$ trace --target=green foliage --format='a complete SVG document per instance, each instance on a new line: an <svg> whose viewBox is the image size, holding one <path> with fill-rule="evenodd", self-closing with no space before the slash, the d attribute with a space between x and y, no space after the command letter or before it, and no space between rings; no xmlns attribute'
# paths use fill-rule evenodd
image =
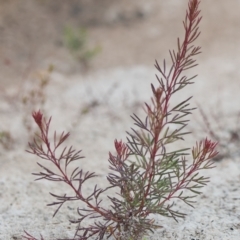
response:
<svg viewBox="0 0 240 240"><path fill-rule="evenodd" d="M4 149L8 150L12 148L14 141L9 131L0 131L0 143L3 147Z"/></svg>
<svg viewBox="0 0 240 240"><path fill-rule="evenodd" d="M66 46L74 57L85 65L87 66L92 59L101 51L101 47L100 46L96 46L90 49L88 45L89 41L87 30L84 28L80 28L76 29L68 26L69 27L65 27L64 32L64 41Z"/></svg>
<svg viewBox="0 0 240 240"><path fill-rule="evenodd" d="M180 90L192 83L193 77L188 77L183 74L186 70L196 66L195 58L200 52L200 47L192 45L199 35L199 24L201 20L199 8L200 0L189 0L188 9L183 23L185 32L183 41L178 40L177 50L170 51L172 65L167 69L165 59L161 68L157 61L155 66L159 74L156 83L157 87L151 84L152 93L151 104L145 102L145 120L140 119L136 114L131 115L135 126L128 132L126 142L115 140L115 153L109 152L109 166L110 172L107 176L109 185L102 189L96 184L89 196L84 193L83 186L88 180L97 177L95 172L83 172L80 166L70 171L69 166L73 162L82 159L81 150L76 150L72 147L63 147L60 154L56 152L69 136L69 133L63 133L59 136L55 133L53 138L49 136L50 131L51 117L47 120L40 110L32 114L40 132L33 143L29 144L29 152L43 159L43 164L47 161L51 163L55 171L39 162L42 171L34 173L38 180L42 179L67 184L74 194L58 194L50 193L56 200L48 206L56 206L55 216L63 204L73 201L80 201L86 205L77 209L78 219L69 221L78 225L74 236L75 240L102 239L112 237L117 240L141 240L162 225L155 224L155 220L151 215L159 215L176 219L185 217L186 213L176 208L175 203L176 199L193 207L194 197L199 194L202 187L208 183L208 177L200 176L199 171L213 168L212 159L218 154L215 149L217 144L206 138L198 142L191 148L186 147L180 148L173 143L184 140L185 135L190 134L186 129L189 116L195 108L190 107L190 97L185 98L172 107L172 97ZM110 207L102 204L102 194L113 188L117 194L108 198L111 202ZM72 42L72 47L77 48L83 45L79 41ZM93 225L84 226L83 222L88 221L94 219ZM37 240L26 232L25 238L29 240Z"/></svg>

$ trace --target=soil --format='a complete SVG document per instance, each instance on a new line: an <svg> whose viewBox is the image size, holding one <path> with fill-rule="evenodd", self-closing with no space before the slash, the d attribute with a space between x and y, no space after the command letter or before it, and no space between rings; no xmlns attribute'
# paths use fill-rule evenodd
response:
<svg viewBox="0 0 240 240"><path fill-rule="evenodd" d="M177 1L173 0L166 1L148 0L147 2L142 0L123 1L111 0L71 0L73 1L62 0L61 4L56 0L51 1L41 0L34 1L28 0L23 1L9 0L0 0L0 28L2 33L0 37L0 69L1 73L0 80L1 85L16 84L27 78L30 72L41 69L46 69L50 63L55 66L56 71L69 75L70 74L82 73L86 70L70 54L64 43L64 27L69 26L74 28L85 27L88 32L88 40L89 48L99 45L102 50L91 62L88 72L93 72L104 69L110 69L118 67L129 67L140 65L153 66L155 60L162 61L167 54L169 49L176 44L176 38L182 35L182 22L178 19L183 19L188 0ZM216 59L224 59L224 65L237 64L239 57L239 15L237 10L240 3L233 0L226 1L220 0L216 4L211 1L203 1L201 4L203 16L201 27L203 33L199 39L199 44L205 54L200 56L203 60Z"/></svg>
<svg viewBox="0 0 240 240"><path fill-rule="evenodd" d="M107 158L109 151L114 152L113 143L115 138L126 140L126 132L134 125L129 115L133 113L144 116L141 106L144 101L149 102L151 95L150 82L157 83L155 76L157 72L153 65L156 59L161 63L165 57L170 64L169 49L175 48L178 37L182 38L183 30L182 21L188 1L126 0L74 0L70 1L46 0L0 0L0 67L0 178L0 240L22 239L25 230L37 238L42 234L45 239L72 238L76 226L67 220L77 218L76 210L83 205L67 203L56 217L52 218L55 208L45 206L55 200L49 193L60 194L71 194L66 186L46 181L34 182L35 177L30 173L42 171L36 163L45 163L25 151L36 130L30 114L40 108L47 117L52 116L52 131L70 131L71 135L67 144L83 150L82 154L87 157L81 160L81 166L85 172L90 170L98 173L97 181L90 181L85 190L86 195L90 193L96 182L102 187L107 186L106 175L109 171ZM239 77L240 49L239 12L240 2L232 0L226 1L222 0L214 1L206 0L201 3L202 16L201 35L197 42L203 49L196 61L201 65L190 71L190 74L199 74L194 84L183 90L173 102L177 104L179 100L193 95L192 104L201 106L209 115L221 141L226 140L224 147L231 150L231 154L223 156L220 161L215 162L216 168L201 173L205 176L209 176L211 181L197 198L194 209L177 203L176 209L184 212L188 215L177 223L172 218L156 217L156 222L163 226L147 239L182 240L188 239L211 240L238 240L240 235L240 192L239 188L240 174L240 166L238 145L240 86ZM88 34L87 48L101 46L101 51L87 64L74 58L64 42L64 30L66 26L77 28L84 27ZM198 130L202 117L196 113L191 117L193 134L183 142L179 143L179 147L193 146L199 136L205 137L207 133ZM50 65L54 66L53 72L46 71ZM222 155L223 151L220 145L219 150Z"/></svg>

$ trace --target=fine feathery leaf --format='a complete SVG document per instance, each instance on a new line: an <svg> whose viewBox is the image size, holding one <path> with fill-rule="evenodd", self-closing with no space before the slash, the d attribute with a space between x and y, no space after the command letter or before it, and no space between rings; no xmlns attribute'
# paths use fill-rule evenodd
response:
<svg viewBox="0 0 240 240"><path fill-rule="evenodd" d="M77 225L75 234L72 240L85 240L96 239L101 240L106 237L112 237L116 240L140 240L161 226L155 224L149 214L155 214L173 218L176 222L178 218L184 218L186 213L179 211L175 200L180 200L193 208L195 196L201 193L201 188L208 183L209 178L202 176L199 171L203 169L209 169L213 167L211 160L218 154L215 149L217 144L207 139L197 142L193 148L187 146L179 149L177 142L184 140L187 135L192 133L185 130L189 121L188 116L196 109L190 106L191 96L182 100L178 98L179 102L173 107L172 97L179 91L191 84L197 75L190 77L185 76L185 71L198 65L195 58L200 52L200 47L194 46L194 42L200 36L199 26L201 19L199 7L200 0L189 0L188 7L183 23L184 31L183 41L178 37L176 49L169 51L171 64L167 68L167 62L164 58L162 68L156 60L155 66L160 76L156 75L158 86L151 84L152 96L149 103L145 103L145 111L146 115L143 120L134 113L131 117L137 129L133 128L127 134L126 143L115 140L115 154L109 152L109 166L110 172L107 176L109 186L100 189L96 183L89 194L85 194L84 186L90 187L89 181L97 177L97 173L81 170L81 163L75 168L70 167L72 163L82 159L81 150L77 151L72 147L63 146L70 134L62 132L59 136L55 131L53 137L53 144L50 140L49 134L51 119L46 120L40 110L31 114L40 131L33 143L29 144L30 149L28 152L37 156L43 160L52 164L50 169L45 164L37 163L42 171L35 173L38 181L42 179L63 183L71 190L71 195L49 193L55 200L47 206L57 206L53 215L54 217L65 203L69 204L74 201L80 201L84 206L76 210L78 216L69 221ZM106 196L110 202L109 209L102 206L104 199L103 194L113 187L117 196ZM24 238L30 240L38 240L26 232Z"/></svg>

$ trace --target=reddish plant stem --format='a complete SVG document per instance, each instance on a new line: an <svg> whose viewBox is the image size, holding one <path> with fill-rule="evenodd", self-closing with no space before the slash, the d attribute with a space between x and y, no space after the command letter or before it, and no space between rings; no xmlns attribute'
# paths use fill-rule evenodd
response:
<svg viewBox="0 0 240 240"><path fill-rule="evenodd" d="M199 151L199 156L195 159L193 164L191 168L185 176L177 185L174 190L175 191L170 192L168 196L161 202L158 204L159 206L163 205L166 201L170 200L176 192L180 190L184 184L187 184L183 187L185 188L188 186L191 181L187 180L194 172L198 171L200 166L203 162L208 160L214 157L219 153L216 151L215 150L217 143L214 143L207 139L205 139L203 143L203 140L197 147L200 152ZM201 147L202 145L202 150L200 149ZM207 154L209 154L208 158L207 155Z"/></svg>
<svg viewBox="0 0 240 240"><path fill-rule="evenodd" d="M144 181L148 180L148 184L144 194L144 197L141 202L138 212L141 212L144 206L145 200L149 193L151 187L151 183L154 176L155 168L155 160L157 153L159 149L159 138L160 134L166 123L163 123L163 119L167 117L169 102L172 95L172 90L175 85L177 80L179 76L183 70L183 67L181 67L181 62L186 58L187 48L189 44L192 31L193 23L198 15L199 12L197 11L200 1L194 0L189 3L189 11L186 18L185 22L186 26L187 26L187 16L189 21L188 27L185 28L185 36L180 52L177 53L177 57L176 61L173 66L174 70L170 83L170 87L167 83L167 88L165 92L165 97L161 103L161 98L162 94L157 94L161 89L159 88L154 92L155 96L154 101L155 99L155 107L153 111L150 111L150 106L147 111L149 116L156 114L156 118L154 115L154 120L155 120L153 132L154 144L152 149L150 153L150 161L149 166L144 176ZM202 18L199 18L196 25L197 26ZM190 171L188 177L193 173ZM180 183L181 186L184 182L183 180ZM172 195L168 196L171 198ZM168 78L167 81L168 83Z"/></svg>
<svg viewBox="0 0 240 240"><path fill-rule="evenodd" d="M64 179L64 182L70 186L73 190L78 198L85 203L96 212L108 219L110 218L113 221L118 222L120 221L112 216L111 215L110 217L106 210L106 212L101 211L100 209L94 206L82 196L82 195L74 186L71 181L62 169L54 153L51 148L48 136L49 130L49 126L51 121L51 117L47 123L44 119L44 123L43 125L42 118L42 113L39 111L33 113L33 117L38 126L41 132L41 138L45 144L47 148L48 153L47 156L49 159L49 160L53 162L56 167L57 167ZM55 148L54 152L56 150Z"/></svg>

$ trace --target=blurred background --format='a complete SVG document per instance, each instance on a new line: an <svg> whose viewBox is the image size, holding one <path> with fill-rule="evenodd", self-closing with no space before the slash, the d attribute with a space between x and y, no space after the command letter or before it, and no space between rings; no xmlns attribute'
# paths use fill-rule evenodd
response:
<svg viewBox="0 0 240 240"><path fill-rule="evenodd" d="M144 101L150 102L151 92L150 83L157 84L155 76L157 72L153 65L157 59L160 65L165 57L168 67L171 62L168 49L176 49L178 37L183 38L184 31L182 23L189 0L41 0L0 0L0 159L1 190L0 222L4 222L0 227L0 233L6 234L1 239L22 239L23 229L43 234L48 239L55 233L58 238L70 238L73 234L67 235L68 222L65 229L54 223L46 229L48 209L43 207L48 201L45 196L50 192L55 193L56 185L32 185L33 177L30 173L39 171L35 158L24 151L32 140L37 130L31 115L33 111L41 110L47 118L53 115L52 130L72 132L68 144L84 150L84 155L90 160L82 162L84 169L97 169L100 179L99 183L104 183L108 164L106 157L113 148L113 139L126 139L125 131L130 129L133 125L130 114L134 113L141 117L145 117L142 107ZM191 146L197 140L207 136L213 140L219 142L220 156L216 161L235 156L239 159L228 168L223 160L222 171L213 172L215 185L207 190L210 194L202 197L203 212L194 210L195 219L189 218L185 225L176 225L166 222L168 239L181 233L184 239L195 235L197 227L193 220L202 228L203 240L209 236L218 239L223 237L222 232L226 231L226 239L231 235L233 239L239 239L239 227L238 202L230 198L230 204L224 205L227 196L237 196L239 174L240 116L239 104L240 100L240 13L240 0L202 0L200 7L203 18L200 27L202 33L195 43L202 47L202 53L197 58L198 67L187 73L187 77L197 74L196 83L181 91L173 100L172 104L176 104L190 96L194 96L190 106L197 107L203 111L196 111L190 116L194 120L187 130L192 132L187 140L178 143L177 148ZM65 212L58 218L61 223L65 221L65 216L72 216ZM227 212L223 212L224 206Z"/></svg>
<svg viewBox="0 0 240 240"><path fill-rule="evenodd" d="M182 21L188 0L170 0L166 1L156 0L123 0L119 1L115 0L50 0L26 0L22 1L16 0L0 0L0 88L19 83L27 77L29 73L38 69L45 69L52 65L56 71L67 75L72 74L92 72L103 69L108 69L118 67L131 67L137 65L153 66L155 59L160 61L168 55L168 49L176 46L176 38L183 33ZM239 62L240 44L240 2L233 0L220 0L216 1L204 0L201 4L203 19L201 25L202 34L198 41L205 54L199 57L204 60L220 59L228 65L237 66ZM230 67L229 75L233 69Z"/></svg>
<svg viewBox="0 0 240 240"><path fill-rule="evenodd" d="M38 109L44 109L48 102L52 104L51 96L56 99L66 93L68 88L74 88L65 101L70 103L71 98L78 105L86 101L86 106L82 107L81 113L85 113L106 102L113 97L113 93L118 92L124 99L117 102L125 101L131 97L140 102L146 100L142 97L147 94L146 87L140 88L140 78L147 87L154 80L156 71L153 65L157 59L160 64L165 57L170 65L169 49L175 49L178 37L183 38L184 31L182 22L187 8L188 0L170 0L166 1L156 0L123 0L119 1L115 0L34 0L0 0L0 85L1 113L1 120L5 116L8 124L7 112L17 115L25 112L23 121L29 132L31 127L28 122L32 111ZM239 97L240 85L239 81L240 71L239 65L240 61L240 1L230 0L221 0L215 1L205 0L200 3L201 14L203 18L200 27L202 33L195 43L202 47L202 53L198 56L197 61L200 65L189 74L200 75L193 87L188 89L185 94L194 95L196 102L201 103L207 99L208 103L203 109L224 109L224 112L217 115L226 116L226 110L231 110L234 117L239 111ZM121 85L124 89L124 93L120 93ZM139 96L132 94L140 90ZM100 88L105 88L104 92L99 92ZM123 94L129 90L128 97ZM103 100L98 99L96 95L100 95ZM84 86L76 85L83 82ZM17 111L13 112L13 105ZM1 129L10 128L5 126ZM114 107L117 103L113 101Z"/></svg>

